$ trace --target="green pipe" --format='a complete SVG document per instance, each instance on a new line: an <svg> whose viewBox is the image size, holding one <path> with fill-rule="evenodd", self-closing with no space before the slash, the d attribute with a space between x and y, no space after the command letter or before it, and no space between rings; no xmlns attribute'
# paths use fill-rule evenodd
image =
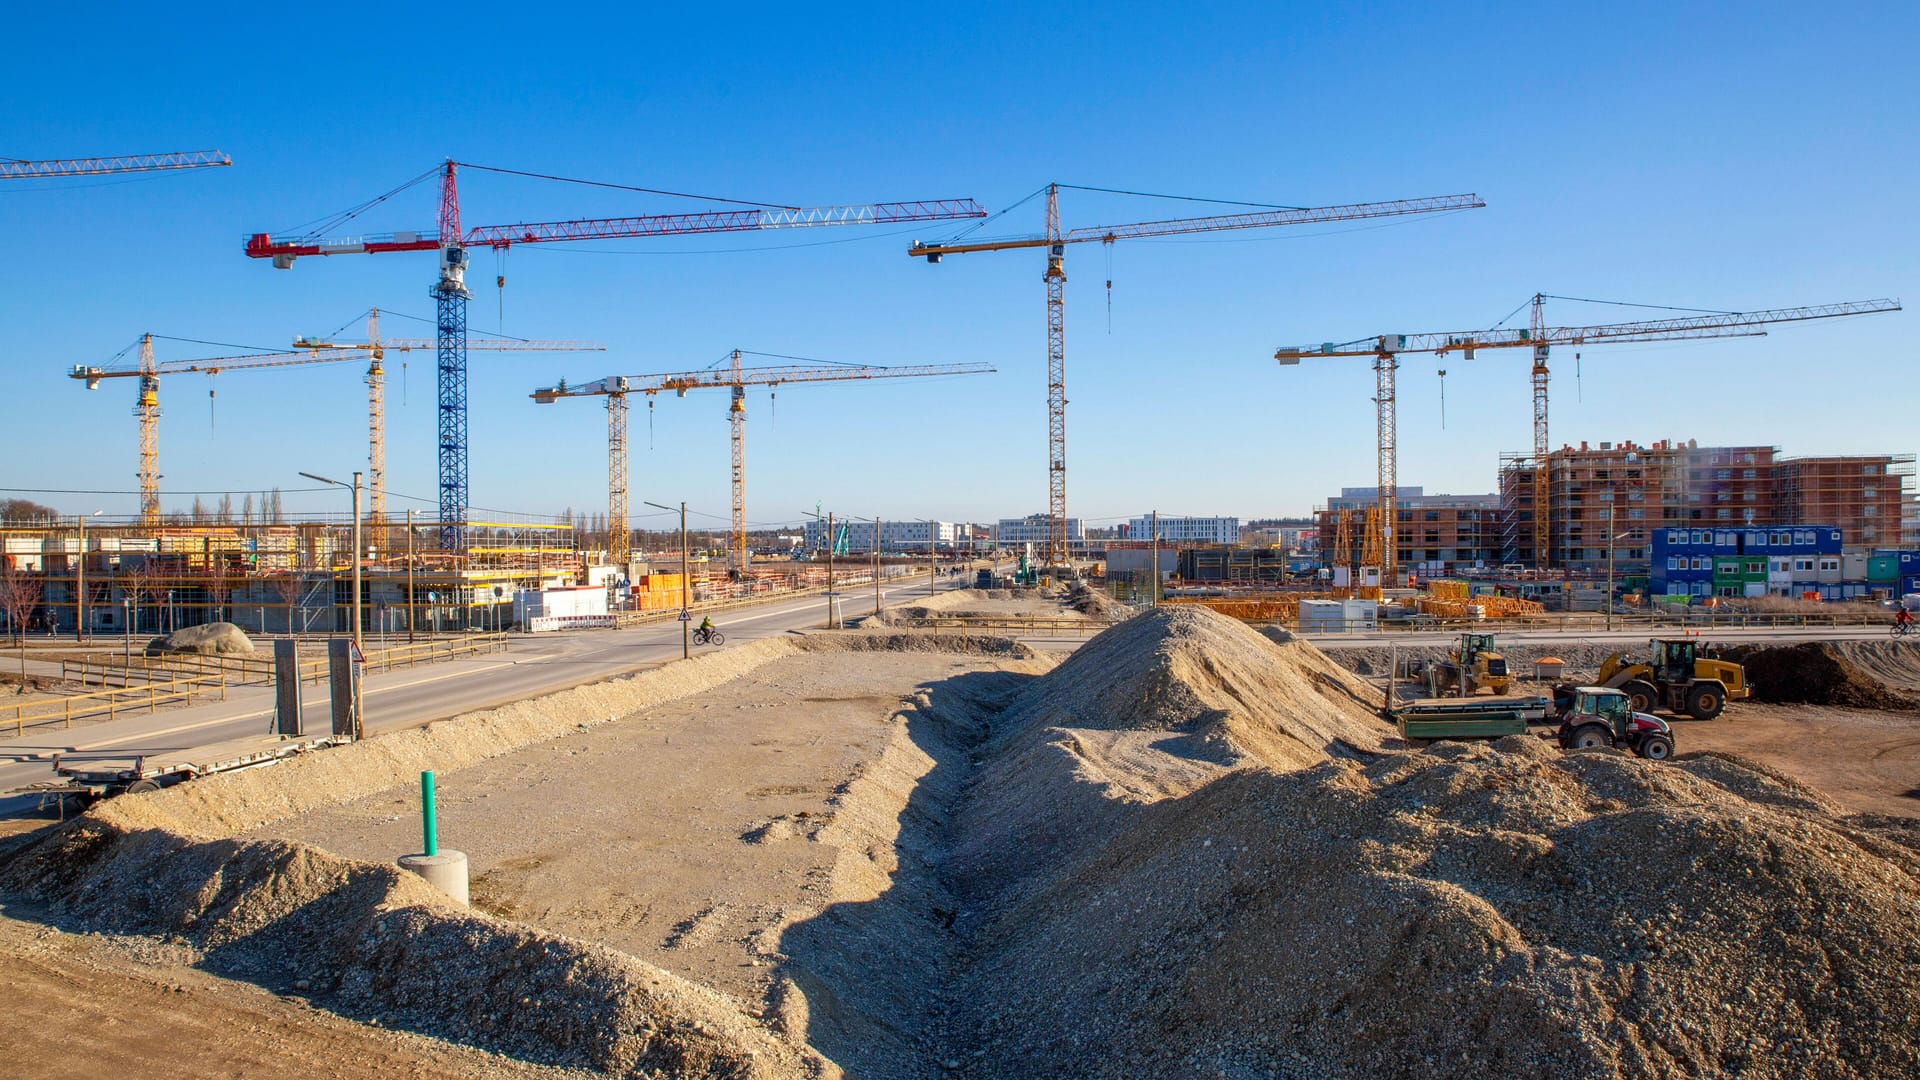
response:
<svg viewBox="0 0 1920 1080"><path fill-rule="evenodd" d="M437 828L435 806L435 786L434 773L430 770L421 772L421 804L423 835L423 853L429 857L437 855Z"/></svg>

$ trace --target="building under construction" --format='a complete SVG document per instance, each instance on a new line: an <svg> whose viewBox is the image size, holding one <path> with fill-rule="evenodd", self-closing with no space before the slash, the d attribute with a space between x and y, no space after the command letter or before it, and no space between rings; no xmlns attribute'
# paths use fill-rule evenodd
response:
<svg viewBox="0 0 1920 1080"><path fill-rule="evenodd" d="M91 634L148 634L215 620L228 620L257 633L345 633L351 628L353 554L352 522L331 519L284 524L185 525L81 524L74 518L58 518L45 523L0 525L0 550L12 572L33 577L39 600L21 621L38 629L72 633L83 620ZM361 569L364 633L500 626L518 591L583 581L588 573L570 523L538 520L467 522L467 548L458 554L438 550L439 523L422 519L410 527L391 524L363 529Z"/></svg>
<svg viewBox="0 0 1920 1080"><path fill-rule="evenodd" d="M1500 556L1498 527L1501 502L1495 494L1463 495L1425 494L1422 487L1399 486L1395 489L1397 526L1393 531L1398 566L1412 572L1439 573L1476 565L1492 565ZM1326 553L1330 565L1354 567L1366 564L1369 558L1369 510L1378 504L1378 487L1347 487L1314 511L1320 550ZM1371 547L1383 546L1385 538L1378 536L1371 539Z"/></svg>
<svg viewBox="0 0 1920 1080"><path fill-rule="evenodd" d="M1862 551L1898 545L1903 493L1913 472L1913 455L1782 458L1773 446L1700 447L1697 443L1662 440L1644 446L1629 441L1567 446L1548 454L1547 552L1551 569L1594 570L1605 568L1610 548L1618 566L1645 568L1653 529L1708 525L1766 525L1808 523L1839 526L1848 550ZM1536 523L1534 462L1528 455L1502 454L1499 481L1499 558L1504 563L1532 563Z"/></svg>

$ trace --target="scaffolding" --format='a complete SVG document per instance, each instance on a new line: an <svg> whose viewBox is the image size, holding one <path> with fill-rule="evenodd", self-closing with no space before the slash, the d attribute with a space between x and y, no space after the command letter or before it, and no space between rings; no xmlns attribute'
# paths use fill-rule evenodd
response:
<svg viewBox="0 0 1920 1080"><path fill-rule="evenodd" d="M1833 525L1842 529L1843 542L1848 550L1870 550L1900 545L1902 503L1914 473L1914 454L1890 455L1885 454L1787 459L1778 463L1779 486L1786 513L1782 523Z"/></svg>

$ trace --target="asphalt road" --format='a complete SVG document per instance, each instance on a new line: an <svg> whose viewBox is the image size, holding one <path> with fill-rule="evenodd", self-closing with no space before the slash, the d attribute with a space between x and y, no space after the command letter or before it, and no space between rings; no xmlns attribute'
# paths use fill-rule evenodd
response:
<svg viewBox="0 0 1920 1080"><path fill-rule="evenodd" d="M682 657L682 633L676 620L629 629L514 636L507 651L366 676L362 685L365 729L374 733L408 727L661 665ZM45 727L0 742L0 793L55 779L49 762L53 755L111 757L176 752L270 731L274 699L269 687L231 687L225 700L65 728ZM727 647L826 624L826 599L816 595L714 614ZM330 721L325 686L304 686L303 714L308 731L325 731ZM903 577L881 587L885 604L904 602L929 591L926 577ZM841 615L853 619L872 611L873 590L870 584L841 591ZM936 579L937 590L944 591L971 583L965 574ZM15 810L20 800L0 801L0 816Z"/></svg>

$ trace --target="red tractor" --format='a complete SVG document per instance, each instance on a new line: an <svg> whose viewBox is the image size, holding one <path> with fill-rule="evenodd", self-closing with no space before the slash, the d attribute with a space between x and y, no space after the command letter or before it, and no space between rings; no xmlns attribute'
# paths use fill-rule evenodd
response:
<svg viewBox="0 0 1920 1080"><path fill-rule="evenodd" d="M1572 688L1570 701L1561 714L1558 741L1563 749L1580 750L1619 746L1649 760L1666 760L1674 754L1674 742L1671 727L1666 721L1646 713L1634 711L1628 695L1621 690L1602 687L1586 686Z"/></svg>

